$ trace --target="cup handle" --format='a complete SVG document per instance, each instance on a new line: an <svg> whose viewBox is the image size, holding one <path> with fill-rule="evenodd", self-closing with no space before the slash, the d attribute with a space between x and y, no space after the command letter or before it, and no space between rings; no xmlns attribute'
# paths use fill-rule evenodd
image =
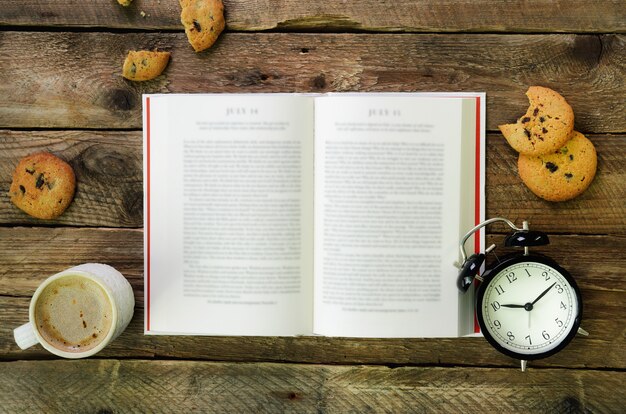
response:
<svg viewBox="0 0 626 414"><path fill-rule="evenodd" d="M18 346L23 350L28 348L39 343L34 331L34 328L30 322L14 329L14 338Z"/></svg>

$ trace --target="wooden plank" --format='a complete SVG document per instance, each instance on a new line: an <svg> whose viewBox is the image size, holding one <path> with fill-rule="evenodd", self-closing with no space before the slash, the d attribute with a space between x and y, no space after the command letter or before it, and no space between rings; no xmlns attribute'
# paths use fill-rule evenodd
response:
<svg viewBox="0 0 626 414"><path fill-rule="evenodd" d="M363 366L359 367L281 364L242 364L189 361L86 360L82 361L22 361L1 363L0 384L5 392L0 394L0 406L11 412L160 412L167 406L181 412L296 412L300 413L353 412L502 412L542 413L547 412L620 412L626 403L625 393L617 392L626 380L626 373L554 369L533 370L525 373L512 369L419 368L415 367L396 368Z"/></svg>
<svg viewBox="0 0 626 414"><path fill-rule="evenodd" d="M0 227L0 294L19 296L32 295L39 283L48 276L75 265L87 262L97 262L111 264L126 276L135 288L136 296L143 296L143 231L130 229L122 230L90 228L16 227Z"/></svg>
<svg viewBox="0 0 626 414"><path fill-rule="evenodd" d="M133 227L143 226L143 169L141 131L111 133L94 131L54 131L42 132L0 131L0 212L0 223L40 225L44 224L96 226ZM53 220L38 220L27 215L12 204L8 193L14 169L21 158L29 154L41 151L51 152L69 162L77 176L77 188L73 202L60 218Z"/></svg>
<svg viewBox="0 0 626 414"><path fill-rule="evenodd" d="M141 93L164 92L289 92L368 91L487 91L488 130L496 130L498 124L511 122L521 115L529 105L524 93L530 84L549 86L561 92L575 109L577 129L582 132L626 132L626 102L626 35L506 35L360 34L226 33L208 52L195 54L183 33L128 33L0 32L0 128L141 128ZM164 75L152 81L137 83L124 80L120 75L122 63L128 49L156 48L172 51L172 60Z"/></svg>
<svg viewBox="0 0 626 414"><path fill-rule="evenodd" d="M410 0L398 0L390 4L382 4L377 0L318 2L306 2L295 0L258 0L254 1L234 0L224 0L228 29L245 31L262 30L315 30L334 31L355 30L393 32L562 32L626 32L626 13L620 0L607 0L592 2L585 0L534 0L522 2L501 2L490 0L469 0L453 1L425 0L417 2ZM93 0L74 2L60 2L52 0L28 0L17 2L9 0L0 0L0 8L3 12L0 18L0 25L31 26L90 27L181 30L179 3L172 1L160 1L134 0L130 7L124 8L111 1L106 4Z"/></svg>
<svg viewBox="0 0 626 414"><path fill-rule="evenodd" d="M42 280L46 277L71 266L85 262L101 262L110 264L122 272L134 287L137 304L135 315L126 332L98 356L104 357L157 357L244 361L281 361L319 363L456 365L463 364L515 366L517 362L496 352L482 338L444 339L358 339L311 337L271 338L253 337L169 337L143 336L143 263L142 232L135 230L106 230L63 228L0 228L0 318L0 359L40 358L49 356L39 345L26 351L19 350L12 340L12 329L27 321L29 298ZM614 252L626 251L626 239L622 237L596 236L554 236L550 247L537 250L554 258L573 274L581 287L585 309L583 326L592 336L576 338L562 353L545 360L534 362L534 366L626 368L626 312L622 300L626 287L623 277L624 258ZM503 235L491 235L487 241L501 244Z"/></svg>
<svg viewBox="0 0 626 414"><path fill-rule="evenodd" d="M626 234L626 181L626 160L623 155L626 150L622 148L626 143L626 135L614 136L610 135L592 136L588 135L596 148L598 155L598 165L596 175L592 184L583 194L569 201L558 203L546 201L534 195L523 183L517 173L518 154L511 148L501 134L489 134L487 141L486 166L486 217L505 217L518 223L528 219L532 228L548 232L583 234L587 233L604 234Z"/></svg>
<svg viewBox="0 0 626 414"><path fill-rule="evenodd" d="M330 338L315 336L291 337L185 336L143 336L143 307L138 307L132 322L124 333L110 345L98 354L98 358L182 358L187 359L254 362L265 361L340 364L374 364L436 366L449 365L519 367L518 361L498 353L483 338L419 339ZM626 369L625 335L623 329L626 319L622 317L612 318L608 313L616 311L616 307L603 307L602 300L620 301L620 294L598 295L591 303L587 293L584 305L595 307L603 319L584 318L583 327L590 331L591 337L578 337L557 355L529 363L534 368L546 367ZM26 350L20 350L13 341L13 329L28 321L28 298L0 296L0 332L2 336L0 343L0 360L49 359L55 357L38 345Z"/></svg>
<svg viewBox="0 0 626 414"><path fill-rule="evenodd" d="M27 225L56 224L76 226L143 227L143 192L141 131L16 131L0 130L0 190L0 224ZM534 227L550 232L585 234L626 234L626 204L622 202L626 197L626 159L622 156L626 151L626 136L599 135L589 136L596 146L599 156L598 173L592 186L580 197L566 203L552 203L539 199L526 188L517 175L517 155L499 134L488 134L487 145L487 180L486 193L488 217L503 216L520 223L524 219L529 220ZM21 157L37 151L50 151L67 160L74 167L79 183L75 199L67 211L57 220L43 221L31 218L12 205L7 194L13 170Z"/></svg>

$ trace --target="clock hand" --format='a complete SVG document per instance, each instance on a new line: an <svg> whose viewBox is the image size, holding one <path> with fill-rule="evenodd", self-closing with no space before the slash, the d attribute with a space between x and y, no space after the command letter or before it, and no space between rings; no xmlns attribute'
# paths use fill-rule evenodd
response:
<svg viewBox="0 0 626 414"><path fill-rule="evenodd" d="M531 301L531 305L533 305L549 292L556 283L555 281L552 285L551 285L546 289L532 302Z"/></svg>
<svg viewBox="0 0 626 414"><path fill-rule="evenodd" d="M533 305L549 292L556 283L555 281L553 284L546 289L532 302L527 303L523 305L513 304L503 304L499 306L510 308L522 308L529 312L533 309ZM529 319L529 323L530 325L530 321Z"/></svg>

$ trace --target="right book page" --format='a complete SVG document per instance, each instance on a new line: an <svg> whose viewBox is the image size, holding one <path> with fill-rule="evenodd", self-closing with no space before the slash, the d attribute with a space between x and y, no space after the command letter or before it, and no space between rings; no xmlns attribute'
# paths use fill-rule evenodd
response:
<svg viewBox="0 0 626 414"><path fill-rule="evenodd" d="M483 218L484 204L483 135L479 99L485 95L415 94L347 94L318 97L315 106L314 333L329 336L366 337L455 337L473 332L472 295L460 296L455 283L457 271L452 264L459 257L458 244L461 236ZM475 243L480 248L484 238Z"/></svg>

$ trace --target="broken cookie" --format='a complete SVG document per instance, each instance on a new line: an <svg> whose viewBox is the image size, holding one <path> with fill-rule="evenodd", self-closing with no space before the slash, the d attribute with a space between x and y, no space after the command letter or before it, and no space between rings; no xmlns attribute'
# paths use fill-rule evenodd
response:
<svg viewBox="0 0 626 414"><path fill-rule="evenodd" d="M122 74L124 78L134 81L144 81L153 79L157 77L163 72L169 61L171 53L167 52L147 51L143 50L141 51L129 51L124 63Z"/></svg>
<svg viewBox="0 0 626 414"><path fill-rule="evenodd" d="M553 152L562 147L570 138L574 125L574 114L572 108L561 95L551 89L538 86L531 86L526 93L530 104L526 113L514 124L499 125L499 129L512 147L521 154L536 156Z"/></svg>
<svg viewBox="0 0 626 414"><path fill-rule="evenodd" d="M185 28L185 32L189 42L197 53L212 46L225 27L224 11L224 7L221 0L180 0L181 10L181 21Z"/></svg>

